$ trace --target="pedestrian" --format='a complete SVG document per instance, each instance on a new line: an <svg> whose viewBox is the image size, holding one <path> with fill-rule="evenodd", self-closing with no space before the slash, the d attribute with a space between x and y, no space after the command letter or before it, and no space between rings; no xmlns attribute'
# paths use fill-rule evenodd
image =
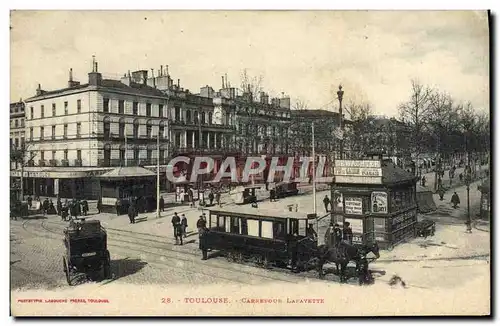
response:
<svg viewBox="0 0 500 326"><path fill-rule="evenodd" d="M52 215L53 214L57 214L57 212L54 206L52 199L49 202L48 214Z"/></svg>
<svg viewBox="0 0 500 326"><path fill-rule="evenodd" d="M83 200L82 203L82 207L83 215L86 216L87 216L88 210L88 204L87 200Z"/></svg>
<svg viewBox="0 0 500 326"><path fill-rule="evenodd" d="M422 186L425 187L426 181L426 180L425 176L422 176L421 183Z"/></svg>
<svg viewBox="0 0 500 326"><path fill-rule="evenodd" d="M334 230L334 224L332 223L330 223L330 225L328 229L326 230L324 238L324 242L327 247L328 248L332 248L334 244L333 238Z"/></svg>
<svg viewBox="0 0 500 326"><path fill-rule="evenodd" d="M352 241L353 237L352 229L349 222L344 222L343 227L343 240L347 243L351 245L352 245Z"/></svg>
<svg viewBox="0 0 500 326"><path fill-rule="evenodd" d="M135 222L136 210L135 205L131 204L128 208L128 215L130 223L128 224L135 224Z"/></svg>
<svg viewBox="0 0 500 326"><path fill-rule="evenodd" d="M297 260L298 262L298 244L299 240L297 232L294 232L290 240L289 245L290 243L291 263L291 271L295 273L299 272L298 271Z"/></svg>
<svg viewBox="0 0 500 326"><path fill-rule="evenodd" d="M56 202L57 215L60 216L61 216L62 204L61 200L58 195Z"/></svg>
<svg viewBox="0 0 500 326"><path fill-rule="evenodd" d="M276 201L276 189L274 188L270 190L270 202L272 202Z"/></svg>
<svg viewBox="0 0 500 326"><path fill-rule="evenodd" d="M30 210L32 206L32 197L30 196L27 197L27 203Z"/></svg>
<svg viewBox="0 0 500 326"><path fill-rule="evenodd" d="M180 220L181 221L179 216L178 216L177 212L174 212L174 214L171 221L173 229L174 235L175 238L176 236L176 230L177 224L180 224Z"/></svg>
<svg viewBox="0 0 500 326"><path fill-rule="evenodd" d="M198 230L199 240L199 249L202 250L201 239L202 234L204 230L205 228L206 230L206 221L201 214L197 222L196 226Z"/></svg>
<svg viewBox="0 0 500 326"><path fill-rule="evenodd" d="M47 214L48 212L49 206L49 202L47 198L43 201L42 207L43 215Z"/></svg>
<svg viewBox="0 0 500 326"><path fill-rule="evenodd" d="M458 195L455 191L453 195L452 194L451 202L452 204L454 209L456 209L459 204L460 204L460 200Z"/></svg>
<svg viewBox="0 0 500 326"><path fill-rule="evenodd" d="M182 237L186 238L186 232L188 225L187 219L185 215L186 214L182 214L182 215L181 221Z"/></svg>
<svg viewBox="0 0 500 326"><path fill-rule="evenodd" d="M102 205L102 200L100 197L97 202L97 207L96 207L99 215L101 213Z"/></svg>
<svg viewBox="0 0 500 326"><path fill-rule="evenodd" d="M217 203L217 204L220 208L221 204L221 195L220 191L217 191L215 195L215 199Z"/></svg>
<svg viewBox="0 0 500 326"><path fill-rule="evenodd" d="M207 260L208 258L208 252L207 254L208 249L207 242L207 238L209 230L205 227L206 228L202 228L199 234L199 248L202 252L202 260Z"/></svg>
<svg viewBox="0 0 500 326"><path fill-rule="evenodd" d="M443 187L441 185L438 189L438 194L440 198L440 201L443 201L445 192Z"/></svg>
<svg viewBox="0 0 500 326"><path fill-rule="evenodd" d="M342 231L338 223L335 223L333 230L333 245L337 248L342 239Z"/></svg>
<svg viewBox="0 0 500 326"><path fill-rule="evenodd" d="M323 200L324 205L326 213L330 212L329 211L328 207L330 204L330 200L326 194Z"/></svg>
<svg viewBox="0 0 500 326"><path fill-rule="evenodd" d="M119 216L121 212L121 201L118 199L116 199L115 203L116 215ZM131 204L132 203L129 203L129 207Z"/></svg>
<svg viewBox="0 0 500 326"><path fill-rule="evenodd" d="M164 212L165 204L163 196L160 196L159 205L160 211Z"/></svg>
<svg viewBox="0 0 500 326"><path fill-rule="evenodd" d="M463 180L463 173L460 173L459 176L460 182L464 181Z"/></svg>

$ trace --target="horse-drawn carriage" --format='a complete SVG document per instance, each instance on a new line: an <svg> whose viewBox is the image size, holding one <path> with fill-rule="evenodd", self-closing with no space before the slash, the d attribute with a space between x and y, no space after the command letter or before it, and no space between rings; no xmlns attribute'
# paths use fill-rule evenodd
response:
<svg viewBox="0 0 500 326"><path fill-rule="evenodd" d="M265 214L256 214L254 209L248 207L234 206L221 209L209 210L208 228L202 235L202 250L215 250L225 255L228 260L234 262L252 261L265 268L273 267L284 268L288 267L297 272L316 270L319 274L319 278L323 277L323 266L328 263L335 263L342 281L346 281L345 274L347 264L351 261L356 262L357 269L367 271L368 263L366 256L369 252L373 252L378 259L379 254L377 244L354 246L347 244L332 248L322 245L318 246L317 239L307 230L311 220L306 215L295 212L276 212Z"/></svg>
<svg viewBox="0 0 500 326"><path fill-rule="evenodd" d="M100 221L96 220L86 221L84 218L79 220L71 220L69 225L64 231L64 244L66 249L66 253L63 257L63 266L67 281L69 285L73 285L74 276L81 275L86 277L92 274L95 275L102 273L102 278L107 279L111 277L110 266L110 255L107 249L107 234L104 228L101 228Z"/></svg>

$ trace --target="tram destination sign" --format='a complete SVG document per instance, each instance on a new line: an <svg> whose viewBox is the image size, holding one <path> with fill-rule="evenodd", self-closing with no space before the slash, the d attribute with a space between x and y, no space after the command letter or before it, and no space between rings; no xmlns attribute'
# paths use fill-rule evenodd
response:
<svg viewBox="0 0 500 326"><path fill-rule="evenodd" d="M335 167L334 170L334 175L356 176L377 177L381 177L382 175L382 168L376 168L354 167Z"/></svg>
<svg viewBox="0 0 500 326"><path fill-rule="evenodd" d="M382 184L382 177L374 176L353 176L337 175L333 178L335 178L334 182L337 183L358 184Z"/></svg>

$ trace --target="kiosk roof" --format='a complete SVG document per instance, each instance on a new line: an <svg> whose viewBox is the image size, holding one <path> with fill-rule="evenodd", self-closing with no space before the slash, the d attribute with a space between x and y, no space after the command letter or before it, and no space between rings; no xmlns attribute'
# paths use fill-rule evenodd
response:
<svg viewBox="0 0 500 326"><path fill-rule="evenodd" d="M252 207L232 205L233 206L227 206L223 209L210 209L209 212L215 214L219 214L221 215L225 213L230 214L252 216L252 218L283 218L300 219L307 220L307 214L303 213L286 211L270 211L268 210L264 212Z"/></svg>

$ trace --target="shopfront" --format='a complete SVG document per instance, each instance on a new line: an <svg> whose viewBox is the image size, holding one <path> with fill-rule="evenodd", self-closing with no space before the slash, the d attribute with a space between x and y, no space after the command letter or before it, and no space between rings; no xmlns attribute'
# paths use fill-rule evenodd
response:
<svg viewBox="0 0 500 326"><path fill-rule="evenodd" d="M332 207L332 220L341 225L345 222L349 222L353 232L353 244L364 244L376 241L381 248L389 248L407 239L414 237L414 226L417 220L416 187L416 178L411 174L397 166L389 160L385 161L379 160L336 160L334 168L334 182L331 189Z"/></svg>

